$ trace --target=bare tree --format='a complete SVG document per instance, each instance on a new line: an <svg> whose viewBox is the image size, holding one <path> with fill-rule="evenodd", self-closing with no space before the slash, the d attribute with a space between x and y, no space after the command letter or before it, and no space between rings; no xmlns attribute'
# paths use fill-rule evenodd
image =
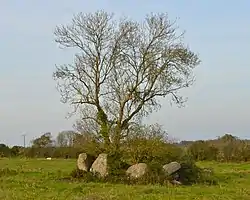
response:
<svg viewBox="0 0 250 200"><path fill-rule="evenodd" d="M77 50L72 64L66 64L58 66L53 76L58 83L58 87L62 98L62 102L70 104L74 106L74 111L82 113L82 121L92 125L97 128L97 134L100 135L106 144L114 143L118 147L121 140L127 137L129 124L139 121L144 117L160 106L159 97L171 96L173 101L181 106L185 99L178 95L178 91L183 88L189 87L194 82L193 68L197 66L200 62L198 56L194 53L182 42L183 34L178 34L178 29L175 22L171 22L168 18L167 14L153 14L147 15L144 21L140 23L127 19L122 19L117 22L113 19L113 15L103 11L96 11L98 12L88 14L80 13L74 16L71 24L58 26L55 30L55 40L61 47L70 48Z"/></svg>
<svg viewBox="0 0 250 200"><path fill-rule="evenodd" d="M56 138L56 142L58 146L63 147L72 147L73 145L73 143L77 134L77 132L70 130L69 131L65 131L59 132Z"/></svg>

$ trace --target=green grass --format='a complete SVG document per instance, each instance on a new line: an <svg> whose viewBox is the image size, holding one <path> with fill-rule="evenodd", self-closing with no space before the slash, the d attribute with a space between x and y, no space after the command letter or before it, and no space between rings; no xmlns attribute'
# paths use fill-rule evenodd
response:
<svg viewBox="0 0 250 200"><path fill-rule="evenodd" d="M53 200L79 200L83 199L90 200L105 200L110 199L125 200L129 199L134 200L154 200L158 199L167 200L187 200L191 199L210 200L231 200L235 199L248 200L250 199L250 163L234 164L216 163L212 162L200 163L197 164L203 167L213 167L216 175L219 179L219 185L213 186L208 186L202 185L169 187L165 186L150 185L144 186L132 186L117 184L100 184L92 183L70 182L66 180L58 179L66 176L76 167L76 160L67 160L21 159L0 159L0 199L3 200L32 200L46 199Z"/></svg>

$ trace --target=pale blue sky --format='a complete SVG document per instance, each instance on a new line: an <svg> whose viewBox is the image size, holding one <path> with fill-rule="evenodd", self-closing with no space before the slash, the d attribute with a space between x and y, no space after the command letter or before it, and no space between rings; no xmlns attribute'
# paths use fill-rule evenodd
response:
<svg viewBox="0 0 250 200"><path fill-rule="evenodd" d="M250 0L232 1L171 0L133 0L120 1L116 0L80 0L45 0L41 1L27 0L1 0L0 5L0 56L1 60L0 71L0 143L15 144L22 144L21 134L26 132L28 141L44 132L51 131L55 136L59 130L71 129L74 119L64 119L69 110L68 106L61 104L59 100L59 94L55 88L56 83L51 79L55 64L72 62L72 54L59 49L54 41L53 31L56 25L68 23L76 12L93 12L99 9L114 12L117 16L124 15L140 20L149 12L168 12L171 19L179 18L178 23L181 29L187 31L185 39L190 46L192 50L199 53L202 63L196 70L197 81L194 87L186 89L182 94L187 95L189 100L184 108L171 107L168 101L163 101L162 110L154 114L146 121L152 123L157 122L163 124L166 130L174 137L181 139L204 139L216 137L228 132L240 137L250 138L250 108L248 104L250 100L250 11Z"/></svg>

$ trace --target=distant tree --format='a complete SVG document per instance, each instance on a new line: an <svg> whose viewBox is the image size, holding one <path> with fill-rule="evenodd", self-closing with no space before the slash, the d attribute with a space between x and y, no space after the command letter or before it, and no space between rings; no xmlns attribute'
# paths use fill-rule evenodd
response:
<svg viewBox="0 0 250 200"><path fill-rule="evenodd" d="M108 146L111 144L118 148L121 141L128 136L127 130L132 123L140 121L143 117L149 114L154 110L160 108L159 97L172 97L173 102L181 105L187 100L177 93L183 88L189 87L194 81L193 69L200 63L198 56L190 50L188 46L184 44L182 39L183 33L179 34L174 22L170 21L167 14L153 14L146 16L145 20L141 23L128 19L123 19L118 22L114 21L113 15L103 11L98 11L92 14L86 14L80 13L74 16L71 24L56 27L55 33L55 40L61 47L70 48L74 48L77 52L75 56L73 64L57 66L54 77L58 84L58 88L61 94L62 102L67 103L73 106L75 112L79 112L82 116L81 120L87 125L91 124L91 126L97 129L97 135L101 136L104 142Z"/></svg>
<svg viewBox="0 0 250 200"><path fill-rule="evenodd" d="M0 157L6 157L10 156L10 149L7 145L3 144L0 144Z"/></svg>
<svg viewBox="0 0 250 200"><path fill-rule="evenodd" d="M225 134L224 136L220 137L219 136L219 140L223 141L224 142L232 142L238 140L238 138L237 137L230 134Z"/></svg>
<svg viewBox="0 0 250 200"><path fill-rule="evenodd" d="M18 156L23 153L24 147L20 146L13 146L11 149L11 155L14 156Z"/></svg>
<svg viewBox="0 0 250 200"><path fill-rule="evenodd" d="M64 147L68 146L68 143L65 132L64 131L59 133L58 134L56 138L56 145L60 147Z"/></svg>
<svg viewBox="0 0 250 200"><path fill-rule="evenodd" d="M74 131L73 131L69 130L71 131L63 131L59 133L58 134L56 140L56 142L57 146L64 147L72 147L74 143L75 138L78 133Z"/></svg>
<svg viewBox="0 0 250 200"><path fill-rule="evenodd" d="M192 144L193 143L195 142L193 141L189 141L183 140L185 141L182 141L178 144L181 146L188 146Z"/></svg>
<svg viewBox="0 0 250 200"><path fill-rule="evenodd" d="M44 134L37 138L32 141L32 147L47 147L52 146L54 141L52 140L52 136L50 132L48 132Z"/></svg>
<svg viewBox="0 0 250 200"><path fill-rule="evenodd" d="M76 135L73 142L73 147L77 149L81 149L82 151L95 156L98 156L99 153L103 152L104 149L103 144L98 137L97 138L94 134L86 132L82 132L77 134Z"/></svg>
<svg viewBox="0 0 250 200"><path fill-rule="evenodd" d="M9 147L5 144L1 143L0 145L0 149L4 148L8 148Z"/></svg>

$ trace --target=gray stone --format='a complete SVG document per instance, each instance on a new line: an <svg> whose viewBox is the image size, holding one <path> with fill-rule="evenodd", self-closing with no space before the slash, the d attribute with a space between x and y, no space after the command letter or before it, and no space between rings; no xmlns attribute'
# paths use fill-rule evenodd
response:
<svg viewBox="0 0 250 200"><path fill-rule="evenodd" d="M181 167L181 165L177 162L171 162L171 163L164 165L163 168L164 172L165 172L169 175L170 175L178 171Z"/></svg>
<svg viewBox="0 0 250 200"><path fill-rule="evenodd" d="M85 171L89 171L90 168L92 163L93 163L93 157L85 153L80 153L82 154L79 154L77 161L77 165L78 169Z"/></svg>
<svg viewBox="0 0 250 200"><path fill-rule="evenodd" d="M108 175L108 163L107 161L108 155L104 153L103 153L99 155L92 165L90 169L90 171L94 173L94 174L97 173L102 177L104 177Z"/></svg>
<svg viewBox="0 0 250 200"><path fill-rule="evenodd" d="M143 163L140 163L133 165L128 168L126 172L127 175L131 178L138 178L142 177L148 172L148 168L147 164Z"/></svg>

